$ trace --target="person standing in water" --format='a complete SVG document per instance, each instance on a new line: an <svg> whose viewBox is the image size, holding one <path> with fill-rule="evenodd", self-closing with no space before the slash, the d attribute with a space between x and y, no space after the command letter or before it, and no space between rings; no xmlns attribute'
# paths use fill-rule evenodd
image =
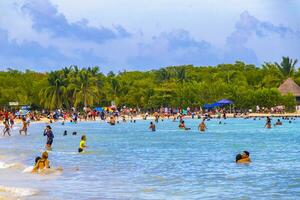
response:
<svg viewBox="0 0 300 200"><path fill-rule="evenodd" d="M154 123L152 122L150 122L149 130L150 128L152 132L156 131L156 127Z"/></svg>
<svg viewBox="0 0 300 200"><path fill-rule="evenodd" d="M87 147L86 144L86 136L84 135L82 135L78 150L79 153L83 152L83 150Z"/></svg>
<svg viewBox="0 0 300 200"><path fill-rule="evenodd" d="M6 120L3 122L5 127L4 127L3 131L3 135L4 137L6 133L10 136L11 136L10 133L10 128L9 124L7 120Z"/></svg>
<svg viewBox="0 0 300 200"><path fill-rule="evenodd" d="M51 129L51 126L47 125L45 130L44 131L44 136L47 136L47 140L45 148L46 147L47 149L51 149L51 148L53 141L54 135Z"/></svg>
<svg viewBox="0 0 300 200"><path fill-rule="evenodd" d="M26 133L24 134L27 135L27 127L28 125L25 118L23 118L22 121L23 121L23 125L22 129L19 130L20 136L22 132Z"/></svg>
<svg viewBox="0 0 300 200"><path fill-rule="evenodd" d="M198 129L199 131L204 132L207 128L205 124L205 120L204 118L200 124L199 123Z"/></svg>
<svg viewBox="0 0 300 200"><path fill-rule="evenodd" d="M269 129L271 128L271 120L269 116L267 116L267 119L265 127Z"/></svg>

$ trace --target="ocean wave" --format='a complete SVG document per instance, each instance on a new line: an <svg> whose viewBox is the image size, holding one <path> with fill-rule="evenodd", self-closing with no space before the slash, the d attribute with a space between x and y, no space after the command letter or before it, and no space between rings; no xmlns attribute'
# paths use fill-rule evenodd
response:
<svg viewBox="0 0 300 200"><path fill-rule="evenodd" d="M19 163L12 163L10 164L3 162L0 161L0 169L13 168L22 168L25 166L23 164Z"/></svg>
<svg viewBox="0 0 300 200"><path fill-rule="evenodd" d="M31 196L36 195L38 192L38 190L31 188L12 187L11 187L0 185L0 192L7 193L8 193L16 197L20 197Z"/></svg>

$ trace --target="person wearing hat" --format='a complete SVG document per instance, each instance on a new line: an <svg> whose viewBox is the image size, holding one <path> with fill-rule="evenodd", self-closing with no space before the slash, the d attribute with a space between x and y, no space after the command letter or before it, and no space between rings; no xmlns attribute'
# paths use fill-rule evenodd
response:
<svg viewBox="0 0 300 200"><path fill-rule="evenodd" d="M45 130L44 131L44 136L47 136L46 148L49 149L51 149L51 146L53 142L54 135L51 129L51 126L47 125Z"/></svg>

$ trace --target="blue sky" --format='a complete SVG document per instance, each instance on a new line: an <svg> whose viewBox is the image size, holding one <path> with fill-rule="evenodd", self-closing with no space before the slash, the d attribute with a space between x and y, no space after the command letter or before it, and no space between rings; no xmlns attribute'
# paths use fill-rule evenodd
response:
<svg viewBox="0 0 300 200"><path fill-rule="evenodd" d="M0 24L0 69L4 71L7 67L23 70L28 69L40 71L49 71L71 65L86 66L99 66L103 72L114 71L155 69L166 66L187 64L200 65L214 65L222 63L234 63L237 59L249 63L259 65L266 61L279 61L283 55L300 59L300 6L300 1L296 0L184 0L108 0L87 0L83 1L65 0L2 0L0 4L1 9Z"/></svg>

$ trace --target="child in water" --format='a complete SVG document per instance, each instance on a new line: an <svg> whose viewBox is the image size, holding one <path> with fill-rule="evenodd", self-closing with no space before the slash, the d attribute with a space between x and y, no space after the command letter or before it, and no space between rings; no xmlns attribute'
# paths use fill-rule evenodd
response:
<svg viewBox="0 0 300 200"><path fill-rule="evenodd" d="M80 153L83 152L84 148L88 147L86 145L86 137L84 134L81 138L81 140L79 146L78 152Z"/></svg>

